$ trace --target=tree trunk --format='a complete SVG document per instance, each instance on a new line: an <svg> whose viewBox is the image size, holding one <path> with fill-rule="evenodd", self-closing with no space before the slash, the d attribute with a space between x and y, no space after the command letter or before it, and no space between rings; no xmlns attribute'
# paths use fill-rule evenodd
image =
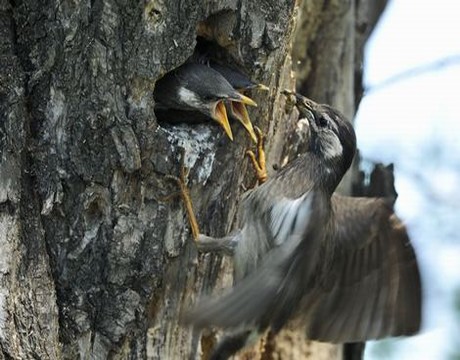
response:
<svg viewBox="0 0 460 360"><path fill-rule="evenodd" d="M255 180L244 154L250 142L242 129L234 127L235 140L232 144L215 125L159 125L155 118L152 92L157 79L181 64L193 53L197 36L214 41L255 79L271 87L269 94L252 94L259 107L250 113L254 123L266 133L269 168L282 165L299 150L294 140L286 147L286 139L291 139L298 119L287 109L281 89L294 87L290 56L309 60L301 64L299 88L314 99L331 103L351 117L355 109L356 69L360 69L364 39L358 45L359 21L370 18L371 11L363 12L359 1L305 1L298 6L294 2L234 0L221 1L105 0L53 0L43 1L0 0L0 115L0 358L11 359L193 359L206 357L215 340L213 332L202 334L180 324L179 315L200 293L231 284L231 261L215 256L197 254L181 202L164 199L177 189L164 175L178 173L179 149L185 148L192 199L202 232L216 237L229 233L236 221L236 211L244 189ZM264 359L291 358L280 350L286 339L268 339ZM298 354L315 357L317 349L298 335L294 343ZM341 350L334 346L326 359L340 358ZM295 21L302 25L293 44Z"/></svg>

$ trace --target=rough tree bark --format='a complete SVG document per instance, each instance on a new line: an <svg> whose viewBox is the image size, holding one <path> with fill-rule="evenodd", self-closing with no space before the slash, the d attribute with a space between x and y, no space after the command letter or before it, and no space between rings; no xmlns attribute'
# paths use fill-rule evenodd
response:
<svg viewBox="0 0 460 360"><path fill-rule="evenodd" d="M156 79L183 63L193 52L197 36L213 40L255 79L271 87L269 94L253 94L260 107L250 113L253 121L266 132L269 167L284 164L300 148L295 142L296 116L287 107L279 90L295 86L290 63L295 21L301 24L294 43L294 59L301 62L299 87L315 100L330 102L351 117L356 107L356 71L361 68L362 48L379 5L364 11L361 1L305 1L300 4L270 0L258 2L246 0L211 1L121 0L0 0L0 155L0 359L144 359L191 359L205 357L214 341L214 333L201 334L179 324L179 313L200 294L231 283L231 263L216 256L196 254L181 202L167 202L162 199L176 189L164 176L178 173L178 149L185 148L194 205L202 232L218 237L231 231L244 184L252 184L253 178L244 153L249 142L242 129L234 127L236 140L231 144L217 127L206 124L193 126L157 124L152 93ZM281 336L279 341L269 339L264 358L291 358L280 350L287 341ZM293 339L297 354L321 357L314 346L299 337ZM341 358L341 349L335 347L322 358Z"/></svg>

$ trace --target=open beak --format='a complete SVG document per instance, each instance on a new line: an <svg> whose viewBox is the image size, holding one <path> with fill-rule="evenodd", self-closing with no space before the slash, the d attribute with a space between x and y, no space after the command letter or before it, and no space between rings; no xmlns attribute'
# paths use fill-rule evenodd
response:
<svg viewBox="0 0 460 360"><path fill-rule="evenodd" d="M235 117L244 127L250 135L252 140L257 144L257 137L255 133L246 108L244 104L239 102L235 102L231 101L230 104L232 113Z"/></svg>
<svg viewBox="0 0 460 360"><path fill-rule="evenodd" d="M223 101L218 101L215 107L214 112L212 118L222 127L229 138L233 141L233 137L231 128L229 123L225 106Z"/></svg>

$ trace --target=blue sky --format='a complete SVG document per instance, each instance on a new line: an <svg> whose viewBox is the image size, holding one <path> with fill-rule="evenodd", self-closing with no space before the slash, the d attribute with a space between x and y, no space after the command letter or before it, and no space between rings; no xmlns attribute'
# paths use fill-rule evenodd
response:
<svg viewBox="0 0 460 360"><path fill-rule="evenodd" d="M437 69L378 88L378 85L397 74L453 55L460 56L460 2L453 0L427 1L392 0L389 4L366 49L365 76L365 85L371 89L363 99L355 120L359 146L364 159L395 164L396 186L399 196L396 206L398 214L406 223L420 259L425 285L426 302L424 326L421 335L406 339L378 342L370 346L366 352L366 359L448 359L455 349L460 350L458 330L453 311L453 296L455 288L460 288L460 69L460 63Z"/></svg>

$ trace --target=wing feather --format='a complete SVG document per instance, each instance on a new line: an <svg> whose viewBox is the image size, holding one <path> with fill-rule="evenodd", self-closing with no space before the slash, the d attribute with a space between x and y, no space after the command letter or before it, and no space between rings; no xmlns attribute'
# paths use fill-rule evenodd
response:
<svg viewBox="0 0 460 360"><path fill-rule="evenodd" d="M389 207L382 201L375 199L333 197L333 207L336 217L336 229L334 241L336 247L331 266L317 285L318 290L312 293L316 293L318 306L311 312L306 334L309 338L329 342L355 342L391 336L411 335L420 329L422 300L421 291L421 280L415 254L404 226Z"/></svg>
<svg viewBox="0 0 460 360"><path fill-rule="evenodd" d="M312 254L312 261L304 261L304 251L314 252L315 248L319 248L320 224L323 217L323 199L310 192L296 199L284 199L269 210L270 228L273 233L277 234L279 246L275 246L266 254L258 267L235 285L228 293L217 299L207 298L200 300L195 308L186 315L185 320L199 327L203 327L212 325L224 328L235 328L241 326L253 324L263 324L281 328L288 319L299 300L298 285L302 283L303 276L308 277L315 264L317 257ZM310 211L314 208L315 212Z"/></svg>

